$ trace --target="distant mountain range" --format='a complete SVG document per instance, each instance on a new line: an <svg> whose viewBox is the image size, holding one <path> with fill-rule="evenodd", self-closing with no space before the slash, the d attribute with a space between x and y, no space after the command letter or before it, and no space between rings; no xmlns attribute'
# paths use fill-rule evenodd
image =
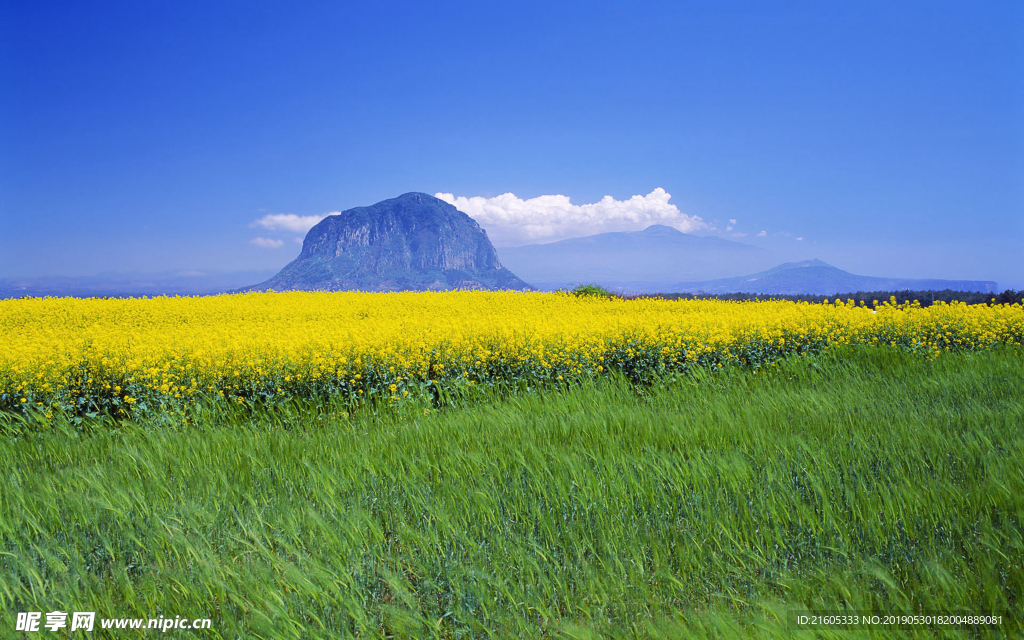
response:
<svg viewBox="0 0 1024 640"><path fill-rule="evenodd" d="M642 231L605 233L551 243L499 249L502 263L542 290L573 287L582 284L596 284L621 293L748 293L774 295L799 294L824 295L861 291L915 290L996 291L996 283L991 281L931 280L861 276L852 274L818 260L779 264L780 258L777 253L743 243L720 238L687 234L665 225L653 225Z"/></svg>
<svg viewBox="0 0 1024 640"><path fill-rule="evenodd" d="M502 263L522 278L540 289L549 290L589 283L596 283L611 289L652 292L663 291L681 281L714 279L766 269L779 263L779 258L772 253L752 245L712 236L700 236L684 233L666 225L653 225L639 232L612 232L542 244L502 248L498 250Z"/></svg>
<svg viewBox="0 0 1024 640"><path fill-rule="evenodd" d="M496 252L483 229L474 220L447 203L425 193L410 193L366 207L358 207L324 219L307 233L300 255L276 274L256 271L213 274L185 271L152 274L110 273L87 277L0 278L0 298L31 296L79 296L199 295L256 290L353 290L376 291L474 289L550 290L594 283L621 293L725 293L829 295L865 291L936 290L996 292L997 284L989 281L889 278L855 275L818 260L780 263L778 253L723 238L685 234L669 226L655 225L638 232L611 232L545 244L506 248Z"/></svg>
<svg viewBox="0 0 1024 640"><path fill-rule="evenodd" d="M998 289L995 281L981 281L889 278L855 275L818 260L786 263L771 269L750 275L699 282L682 282L672 286L670 293L707 293L711 294L744 293L772 295L830 295L863 291L940 290L994 292Z"/></svg>
<svg viewBox="0 0 1024 640"><path fill-rule="evenodd" d="M152 273L104 273L88 276L49 276L0 278L0 299L20 297L117 297L175 295L207 295L227 292L267 278L272 275L273 271L256 270L248 271L214 273L195 271L175 271Z"/></svg>
<svg viewBox="0 0 1024 640"><path fill-rule="evenodd" d="M472 289L481 290L525 290L531 287L501 265L486 232L473 219L450 204L424 193L408 193L367 207L354 208L323 219L307 233L299 256L267 281L249 288L253 290L347 290L380 291Z"/></svg>

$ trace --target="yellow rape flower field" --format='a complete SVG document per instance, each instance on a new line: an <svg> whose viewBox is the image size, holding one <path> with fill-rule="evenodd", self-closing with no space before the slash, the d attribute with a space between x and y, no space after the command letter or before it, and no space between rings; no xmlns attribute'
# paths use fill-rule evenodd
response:
<svg viewBox="0 0 1024 640"><path fill-rule="evenodd" d="M931 357L947 350L975 350L1024 342L1024 308L1019 304L990 305L886 303L874 310L848 302L815 304L780 301L738 302L646 299L626 300L543 293L485 292L406 293L294 292L151 299L24 299L0 301L0 410L9 412L98 411L123 415L180 408L203 397L237 403L273 401L293 397L343 396L358 402L371 397L395 403L412 394L431 393L436 384L529 386L560 384L619 371L636 381L648 381L666 373L734 364L760 368L788 355L814 352L841 344L888 344Z"/></svg>

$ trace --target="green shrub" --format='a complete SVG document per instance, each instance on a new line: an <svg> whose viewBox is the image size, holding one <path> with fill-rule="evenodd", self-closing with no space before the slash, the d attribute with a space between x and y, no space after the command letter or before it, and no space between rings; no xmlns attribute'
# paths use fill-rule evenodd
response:
<svg viewBox="0 0 1024 640"><path fill-rule="evenodd" d="M587 296L614 297L613 293L595 284L587 284L585 285L580 285L571 290L571 294L578 296Z"/></svg>

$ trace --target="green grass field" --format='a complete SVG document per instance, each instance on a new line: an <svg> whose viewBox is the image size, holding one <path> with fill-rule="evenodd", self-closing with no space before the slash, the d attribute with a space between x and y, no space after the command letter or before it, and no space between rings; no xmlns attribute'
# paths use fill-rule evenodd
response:
<svg viewBox="0 0 1024 640"><path fill-rule="evenodd" d="M662 382L646 390L608 379L587 386L504 397L456 398L440 412L413 403L392 411L344 413L339 407L286 406L252 415L205 410L199 428L152 423L57 425L47 431L0 438L0 637L13 637L18 611L96 611L99 617L212 617L212 632L172 631L164 637L334 638L339 637L819 637L820 632L792 630L789 611L1003 614L1003 626L994 628L911 627L870 632L871 637L1000 636L1020 634L1024 573L1024 349L1014 348L926 359L884 348L861 348L792 360L760 374L737 369ZM824 637L865 637L865 631L832 631ZM20 431L8 416L5 431Z"/></svg>

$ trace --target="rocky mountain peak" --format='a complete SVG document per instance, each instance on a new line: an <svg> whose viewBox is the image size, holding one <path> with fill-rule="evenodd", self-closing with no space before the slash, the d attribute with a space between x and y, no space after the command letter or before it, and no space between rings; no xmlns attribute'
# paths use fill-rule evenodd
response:
<svg viewBox="0 0 1024 640"><path fill-rule="evenodd" d="M424 193L408 193L370 206L354 208L326 218L313 227L305 237L300 255L271 279L252 288L282 290L358 290L377 291L466 289L515 290L530 289L528 285L502 266L485 232L473 219L450 204Z"/></svg>

